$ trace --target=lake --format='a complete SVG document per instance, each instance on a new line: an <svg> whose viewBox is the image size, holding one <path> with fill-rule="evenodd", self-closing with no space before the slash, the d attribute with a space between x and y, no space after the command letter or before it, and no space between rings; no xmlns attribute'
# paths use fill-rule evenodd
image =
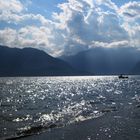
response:
<svg viewBox="0 0 140 140"><path fill-rule="evenodd" d="M102 127L102 129L97 130L91 133L87 130L82 138L79 133L74 139L89 139L87 140L94 139L92 135L94 132L94 138L97 139L104 136L109 139L115 139L117 135L122 135L122 139L131 139L136 140L140 139L140 76L131 76L127 79L120 79L116 76L86 76L78 77L5 77L7 78L1 77L0 80L0 139L6 139L16 137L23 137L25 136L39 134L43 132L52 131L55 129L62 129L62 127L64 132L69 126L77 124L86 123L90 120L98 126L99 123L106 122ZM112 123L111 125L111 120L115 120L116 124ZM103 134L99 136L99 130ZM79 131L83 129L79 126ZM96 126L93 127L96 129Z"/></svg>

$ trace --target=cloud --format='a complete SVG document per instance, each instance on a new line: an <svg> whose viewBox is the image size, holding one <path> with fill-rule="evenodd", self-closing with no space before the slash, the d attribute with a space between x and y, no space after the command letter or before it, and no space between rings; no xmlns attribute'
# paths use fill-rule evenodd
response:
<svg viewBox="0 0 140 140"><path fill-rule="evenodd" d="M17 34L16 30L8 28L7 28L3 30L0 30L0 44L5 45L12 46L13 44L14 41L15 43Z"/></svg>
<svg viewBox="0 0 140 140"><path fill-rule="evenodd" d="M140 2L132 1L134 2L129 2L120 7L120 9L118 11L119 16L123 23L122 24L123 27L127 32L129 36L130 44L131 46L139 48L140 46L140 42L139 38L140 34L140 13L139 15L140 11Z"/></svg>
<svg viewBox="0 0 140 140"><path fill-rule="evenodd" d="M17 0L2 0L4 1L0 1L0 21L4 21L8 23L21 24L26 21L30 20L31 21L37 21L41 23L42 25L46 25L51 22L50 20L45 18L45 17L40 14L34 14L25 12L29 10L27 10L28 5L31 5L31 1L26 1L25 4L21 3L21 1Z"/></svg>
<svg viewBox="0 0 140 140"><path fill-rule="evenodd" d="M124 17L127 21L133 21L139 19L140 19L140 2L132 1L134 2L130 2L125 4L121 7L119 11L120 15Z"/></svg>
<svg viewBox="0 0 140 140"><path fill-rule="evenodd" d="M66 29L67 32L68 30L67 42L65 43L64 52L70 52L70 50L73 52L77 52L83 50L88 49L90 45L93 41L108 43L123 41L129 39L128 33L127 32L120 24L120 20L118 16L117 14L116 16L116 11L113 13L108 11L106 12L98 7L95 3L92 3L92 7L88 2L87 4L85 0L77 1L75 7L72 7L73 3L74 5L75 0L69 0L69 3L64 3L58 7L63 11L58 14L57 14L56 18L61 26L65 27L60 29ZM111 7L114 4L110 2L112 1L103 1L108 3L109 5L109 2ZM75 41L77 40L81 40L79 42ZM98 4L100 4L99 2L98 0ZM66 13L68 12L69 14Z"/></svg>
<svg viewBox="0 0 140 140"><path fill-rule="evenodd" d="M20 1L16 0L1 0L0 3L0 12L6 12L10 13L8 12L17 13L22 11L24 6L23 5Z"/></svg>
<svg viewBox="0 0 140 140"><path fill-rule="evenodd" d="M21 13L23 11L24 7L24 6L20 1L16 0L1 0L0 3L0 21L7 21L9 24L12 20L17 21L18 21L18 20L20 17L21 16L17 13Z"/></svg>
<svg viewBox="0 0 140 140"><path fill-rule="evenodd" d="M32 26L27 26L22 28L17 31L13 29L7 28L3 30L0 31L0 39L2 44L4 44L4 42L8 43L5 45L16 47L27 47L25 46L35 47L40 45L44 46L42 45L48 45L48 38L50 37L51 39L51 35L49 36L49 35L50 31L44 27L40 27L40 28ZM47 35L46 33L47 31Z"/></svg>
<svg viewBox="0 0 140 140"><path fill-rule="evenodd" d="M45 17L39 13L38 14L34 14L29 11L27 5L22 3L18 0L5 0L0 2L0 21L3 21L7 23L13 23L21 26L18 28L4 28L0 30L0 44L16 47L33 47L37 48L42 49L54 56L65 54L71 54L76 53L80 51L89 49L93 47L97 47L100 46L110 48L125 47L130 46L135 47L139 47L140 43L139 39L140 31L139 12L140 14L140 2L130 2L118 7L115 3L110 0L69 0L60 4L58 4L59 12L53 12L51 18ZM35 22L34 26L30 24L30 25L26 24L29 22L33 23ZM32 3L28 4L32 6Z"/></svg>
<svg viewBox="0 0 140 140"><path fill-rule="evenodd" d="M95 0L96 4L100 5L104 5L111 9L113 9L115 11L119 10L118 9L117 5L113 2L110 0Z"/></svg>
<svg viewBox="0 0 140 140"><path fill-rule="evenodd" d="M17 48L31 47L41 49L45 51L50 54L54 55L54 56L58 55L58 51L60 53L62 52L62 48L59 48L59 46L56 46L56 39L61 41L62 40L61 38L62 36L58 34L55 34L53 28L46 28L46 26L42 26L38 27L34 26L25 26L27 27L23 27L18 30L9 28L6 28L2 30L0 30L0 44L2 45L6 45L10 47L19 47ZM53 36L56 35L56 37Z"/></svg>
<svg viewBox="0 0 140 140"><path fill-rule="evenodd" d="M131 43L127 40L122 40L124 41L117 41L109 43L104 42L94 41L91 43L89 48L101 47L106 48L116 48L116 49L124 47L124 48L127 47L127 48L131 46L129 46L130 44Z"/></svg>

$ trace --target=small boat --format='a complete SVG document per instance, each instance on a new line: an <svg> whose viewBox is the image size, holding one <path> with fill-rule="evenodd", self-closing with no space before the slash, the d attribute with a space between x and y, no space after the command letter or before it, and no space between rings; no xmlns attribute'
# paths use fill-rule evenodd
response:
<svg viewBox="0 0 140 140"><path fill-rule="evenodd" d="M118 76L119 79L125 79L129 77L127 76L125 76L121 74L121 75Z"/></svg>

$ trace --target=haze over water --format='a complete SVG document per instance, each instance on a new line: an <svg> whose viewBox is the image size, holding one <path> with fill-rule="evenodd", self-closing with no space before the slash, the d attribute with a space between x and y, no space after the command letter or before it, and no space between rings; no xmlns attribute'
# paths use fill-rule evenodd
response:
<svg viewBox="0 0 140 140"><path fill-rule="evenodd" d="M133 138L137 140L140 139L140 76L132 76L127 79L120 79L115 76L96 76L90 77L31 77L25 78L27 77L0 78L0 139L8 137L18 136L22 136L30 134L36 134L41 132L46 131L51 128L55 129L57 127L65 127L78 122L86 122L86 120L95 120L95 122L97 118L106 118L101 121L107 121L106 115L108 114L112 116L108 119L115 119L119 122L117 126L112 124L111 129L109 123L105 129L101 129L100 132L110 138L114 135L121 135L123 131L123 138ZM123 125L129 127L122 127ZM130 136L127 135L131 132Z"/></svg>

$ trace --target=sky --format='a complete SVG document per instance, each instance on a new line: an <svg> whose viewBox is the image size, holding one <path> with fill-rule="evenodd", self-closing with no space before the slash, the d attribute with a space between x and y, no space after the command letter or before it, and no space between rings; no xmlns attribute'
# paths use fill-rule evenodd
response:
<svg viewBox="0 0 140 140"><path fill-rule="evenodd" d="M140 0L100 0L0 0L0 45L5 45L5 46L22 48L31 47L43 50L49 54L53 56L70 55L86 50L97 47L116 48L128 47L132 47L139 50L140 46Z"/></svg>

